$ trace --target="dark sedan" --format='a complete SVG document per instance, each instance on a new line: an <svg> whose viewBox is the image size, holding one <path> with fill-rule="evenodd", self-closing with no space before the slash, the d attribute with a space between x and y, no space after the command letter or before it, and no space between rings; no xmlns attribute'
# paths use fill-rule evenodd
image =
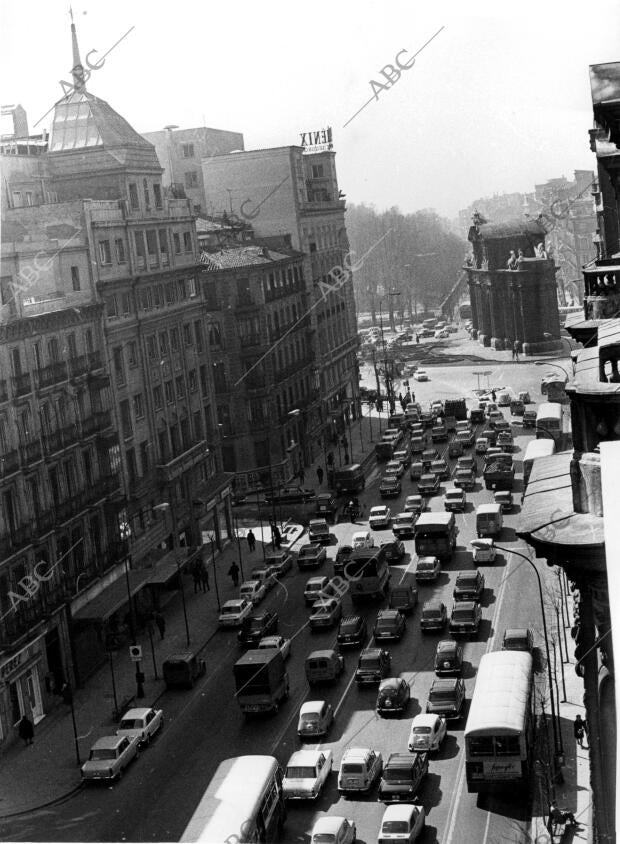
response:
<svg viewBox="0 0 620 844"><path fill-rule="evenodd" d="M407 706L410 699L410 687L406 680L396 677L392 677L384 680L380 683L376 705L376 710L380 715L395 713L404 711Z"/></svg>
<svg viewBox="0 0 620 844"><path fill-rule="evenodd" d="M483 573L478 570L461 572L457 576L453 593L454 601L480 601L484 592L485 584L485 578Z"/></svg>
<svg viewBox="0 0 620 844"><path fill-rule="evenodd" d="M418 492L422 495L431 495L439 490L440 484L440 480L438 476L432 473L427 473L422 475L418 482Z"/></svg>
<svg viewBox="0 0 620 844"><path fill-rule="evenodd" d="M314 498L316 494L314 490L304 488L296 486L290 487L282 487L273 491L269 490L265 496L266 503L300 503Z"/></svg>
<svg viewBox="0 0 620 844"><path fill-rule="evenodd" d="M337 637L337 642L340 647L351 647L363 645L366 639L367 631L367 627L366 622L362 616L356 615L348 615L341 619Z"/></svg>
<svg viewBox="0 0 620 844"><path fill-rule="evenodd" d="M398 562L403 559L405 553L405 546L402 540L394 540L382 544L381 547L385 549L385 555L388 562Z"/></svg>
<svg viewBox="0 0 620 844"><path fill-rule="evenodd" d="M299 570L306 569L317 568L326 560L326 550L320 543L310 543L302 546L299 551L297 561Z"/></svg>
<svg viewBox="0 0 620 844"><path fill-rule="evenodd" d="M437 645L434 663L434 670L437 675L450 674L460 674L463 663L463 649L460 644L452 640L441 640Z"/></svg>
<svg viewBox="0 0 620 844"><path fill-rule="evenodd" d="M402 488L400 479L392 475L387 475L382 478L379 488L379 493L382 498L393 497L397 497L401 494Z"/></svg>
<svg viewBox="0 0 620 844"><path fill-rule="evenodd" d="M391 609L388 609L379 611L373 633L375 641L386 640L400 640L404 633L406 628L405 618L399 610Z"/></svg>
<svg viewBox="0 0 620 844"><path fill-rule="evenodd" d="M270 611L266 611L260 613L254 614L245 619L238 633L238 640L239 644L245 647L252 647L257 646L260 640L264 637L277 632L278 626L278 617L276 612Z"/></svg>
<svg viewBox="0 0 620 844"><path fill-rule="evenodd" d="M420 623L422 631L433 630L442 630L445 626L447 622L447 609L444 603L436 600L432 600L425 603L422 608Z"/></svg>

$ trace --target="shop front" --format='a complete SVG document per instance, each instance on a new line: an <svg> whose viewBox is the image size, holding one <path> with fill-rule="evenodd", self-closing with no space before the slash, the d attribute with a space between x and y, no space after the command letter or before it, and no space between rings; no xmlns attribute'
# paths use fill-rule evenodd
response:
<svg viewBox="0 0 620 844"><path fill-rule="evenodd" d="M42 634L38 639L11 656L1 658L0 665L0 744L3 746L13 742L17 734L17 725L24 714L36 725L45 717L47 698L45 679L48 672L45 649L45 639Z"/></svg>
<svg viewBox="0 0 620 844"><path fill-rule="evenodd" d="M229 473L222 473L206 482L201 489L201 500L196 502L201 511L198 517L202 543L206 545L213 545L219 552L226 542L233 539L232 497L232 481L233 475Z"/></svg>

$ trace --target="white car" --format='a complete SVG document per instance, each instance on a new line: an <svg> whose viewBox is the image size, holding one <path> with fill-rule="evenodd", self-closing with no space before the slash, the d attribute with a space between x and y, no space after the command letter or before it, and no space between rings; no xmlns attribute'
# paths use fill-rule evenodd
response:
<svg viewBox="0 0 620 844"><path fill-rule="evenodd" d="M369 524L370 528L375 529L379 527L389 527L391 523L392 517L390 508L383 505L372 507L369 514Z"/></svg>
<svg viewBox="0 0 620 844"><path fill-rule="evenodd" d="M247 617L251 615L253 607L252 603L244 598L227 600L221 608L218 620L221 627L239 627Z"/></svg>
<svg viewBox="0 0 620 844"><path fill-rule="evenodd" d="M163 725L163 711L150 708L133 708L126 712L121 721L119 727L116 731L116 736L126 735L130 737L138 737L140 747L148 744L160 729Z"/></svg>
<svg viewBox="0 0 620 844"><path fill-rule="evenodd" d="M394 518L392 528L394 535L399 538L407 536L413 536L414 532L414 528L417 517L415 513L406 511L397 514Z"/></svg>
<svg viewBox="0 0 620 844"><path fill-rule="evenodd" d="M111 781L120 779L124 770L139 754L139 743L137 737L116 736L105 736L97 740L91 749L89 759L81 766L81 776L84 781L90 781L107 780Z"/></svg>
<svg viewBox="0 0 620 844"><path fill-rule="evenodd" d="M341 816L331 816L327 815L320 818L314 825L311 835L310 844L353 844L356 840L356 826L354 821Z"/></svg>
<svg viewBox="0 0 620 844"><path fill-rule="evenodd" d="M410 804L404 803L389 805L385 810L382 820L378 841L393 844L411 844L419 839L425 829L425 808L419 804Z"/></svg>
<svg viewBox="0 0 620 844"><path fill-rule="evenodd" d="M322 596L324 590L327 586L330 580L325 576L315 576L308 580L304 589L304 597L306 605L311 606Z"/></svg>
<svg viewBox="0 0 620 844"><path fill-rule="evenodd" d="M425 505L422 496L415 494L406 497L405 501L404 510L406 512L417 513L421 513L424 509Z"/></svg>
<svg viewBox="0 0 620 844"><path fill-rule="evenodd" d="M442 716L434 714L419 714L413 719L408 742L408 747L411 752L426 752L438 750L447 733L446 719Z"/></svg>
<svg viewBox="0 0 620 844"><path fill-rule="evenodd" d="M492 538L481 538L470 541L470 544L472 548L474 563L481 563L494 562L496 555L496 549Z"/></svg>
<svg viewBox="0 0 620 844"><path fill-rule="evenodd" d="M447 488L443 497L444 509L447 511L453 511L464 512L466 505L466 493L460 488Z"/></svg>
<svg viewBox="0 0 620 844"><path fill-rule="evenodd" d="M371 533L366 530L354 532L352 538L352 547L354 550L374 547L374 539Z"/></svg>
<svg viewBox="0 0 620 844"><path fill-rule="evenodd" d="M368 748L348 748L342 758L338 780L338 789L341 793L362 792L369 792L381 776L383 769L383 762L381 752Z"/></svg>
<svg viewBox="0 0 620 844"><path fill-rule="evenodd" d="M429 377L427 371L423 369L419 369L413 374L413 378L418 381L429 381Z"/></svg>
<svg viewBox="0 0 620 844"><path fill-rule="evenodd" d="M324 700L306 701L301 707L298 722L298 734L301 739L325 736L331 726L334 717L332 705Z"/></svg>
<svg viewBox="0 0 620 844"><path fill-rule="evenodd" d="M239 591L240 597L250 601L255 606L261 602L266 593L266 584L258 580L250 580L242 583Z"/></svg>
<svg viewBox="0 0 620 844"><path fill-rule="evenodd" d="M258 649L271 649L276 648L280 650L285 660L290 656L291 648L291 640L279 635L271 635L262 638L257 645Z"/></svg>
<svg viewBox="0 0 620 844"><path fill-rule="evenodd" d="M289 759L286 766L283 781L283 791L286 799L309 799L314 800L319 797L332 769L333 763L332 750L325 750L303 750L294 752Z"/></svg>

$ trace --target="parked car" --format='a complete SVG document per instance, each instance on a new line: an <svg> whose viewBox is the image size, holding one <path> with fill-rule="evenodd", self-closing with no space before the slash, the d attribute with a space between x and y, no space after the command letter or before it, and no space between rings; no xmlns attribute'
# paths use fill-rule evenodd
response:
<svg viewBox="0 0 620 844"><path fill-rule="evenodd" d="M317 600L313 605L309 620L309 625L311 629L333 626L339 622L342 616L342 605L340 599L335 598L325 598Z"/></svg>
<svg viewBox="0 0 620 844"><path fill-rule="evenodd" d="M493 539L491 538L481 538L470 541L473 553L473 560L475 564L493 562L496 557L496 551Z"/></svg>
<svg viewBox="0 0 620 844"><path fill-rule="evenodd" d="M421 630L424 632L432 630L443 630L447 622L447 609L445 604L438 600L430 600L423 604L420 621Z"/></svg>
<svg viewBox="0 0 620 844"><path fill-rule="evenodd" d="M385 475L393 475L400 479L404 472L404 466L402 462L398 459L394 459L387 462L385 469Z"/></svg>
<svg viewBox="0 0 620 844"><path fill-rule="evenodd" d="M338 779L338 790L342 793L360 792L364 793L370 791L380 778L383 770L383 761L381 753L370 748L348 748L344 753L342 757Z"/></svg>
<svg viewBox="0 0 620 844"><path fill-rule="evenodd" d="M291 640L280 635L269 635L260 639L257 646L258 649L270 649L275 648L280 650L284 659L286 659L290 656L291 650Z"/></svg>
<svg viewBox="0 0 620 844"><path fill-rule="evenodd" d="M449 628L450 632L455 634L466 633L477 633L478 631L481 619L481 608L479 603L472 601L460 601L454 603L450 617Z"/></svg>
<svg viewBox="0 0 620 844"><path fill-rule="evenodd" d="M314 519L309 521L308 530L308 537L311 543L319 542L320 543L330 543L330 529L326 519Z"/></svg>
<svg viewBox="0 0 620 844"><path fill-rule="evenodd" d="M326 560L326 551L324 547L318 543L304 544L299 550L297 557L297 562L299 570L315 568L319 568Z"/></svg>
<svg viewBox="0 0 620 844"><path fill-rule="evenodd" d="M460 674L463 664L463 649L461 645L453 640L442 640L437 643L434 664L434 670L437 675L450 674Z"/></svg>
<svg viewBox="0 0 620 844"><path fill-rule="evenodd" d="M378 506L373 506L369 513L369 525L371 529L386 528L390 528L392 517L390 508L386 506L380 505Z"/></svg>
<svg viewBox="0 0 620 844"><path fill-rule="evenodd" d="M432 683L426 707L427 714L433 714L442 716L447 720L460 718L465 701L465 688L464 681L460 678L454 678L452 679L435 679Z"/></svg>
<svg viewBox="0 0 620 844"><path fill-rule="evenodd" d="M365 642L367 637L367 627L365 619L359 615L355 614L345 616L341 618L337 637L337 642L340 647L349 647L353 646L358 647L362 646Z"/></svg>
<svg viewBox="0 0 620 844"><path fill-rule="evenodd" d="M242 582L239 592L240 597L250 601L255 606L261 602L266 593L266 585L258 580L251 580Z"/></svg>
<svg viewBox="0 0 620 844"><path fill-rule="evenodd" d="M418 492L422 495L431 495L437 492L440 487L440 478L436 475L432 473L425 473L420 478L418 482Z"/></svg>
<svg viewBox="0 0 620 844"><path fill-rule="evenodd" d="M252 568L249 580L253 581L257 581L263 585L266 591L272 590L276 583L276 578L271 567L263 564L261 564Z"/></svg>
<svg viewBox="0 0 620 844"><path fill-rule="evenodd" d="M389 805L385 810L381 823L378 839L381 844L388 841L392 844L408 844L419 840L424 833L426 812L422 804L407 804ZM443 330L438 334L441 338L450 336L447 331Z"/></svg>
<svg viewBox="0 0 620 844"><path fill-rule="evenodd" d="M409 536L413 536L416 517L415 513L409 512L400 512L393 519L392 529L394 534L399 538Z"/></svg>
<svg viewBox="0 0 620 844"><path fill-rule="evenodd" d="M407 496L405 500L404 509L405 512L410 512L418 515L424 511L425 507L424 499L418 494Z"/></svg>
<svg viewBox="0 0 620 844"><path fill-rule="evenodd" d="M286 800L303 799L315 800L320 796L332 770L333 764L332 750L327 749L297 751L292 754L286 765L282 785L284 795Z"/></svg>
<svg viewBox="0 0 620 844"><path fill-rule="evenodd" d="M464 512L466 507L466 495L462 488L448 488L445 492L443 498L444 507L446 511L457 512Z"/></svg>
<svg viewBox="0 0 620 844"><path fill-rule="evenodd" d="M409 750L416 753L425 752L432 752L439 749L447 733L447 727L446 720L443 716L434 714L419 714L412 721L408 743Z"/></svg>
<svg viewBox="0 0 620 844"><path fill-rule="evenodd" d="M398 677L391 677L381 681L378 692L376 704L376 710L378 714L383 714L402 713L406 708L410 699L410 688L409 684L405 679Z"/></svg>
<svg viewBox="0 0 620 844"><path fill-rule="evenodd" d="M378 683L383 679L388 676L391 665L391 658L389 652L379 647L367 647L361 653L355 675L355 681L360 685L364 685Z"/></svg>
<svg viewBox="0 0 620 844"><path fill-rule="evenodd" d="M404 617L399 610L391 609L379 610L375 624L373 634L375 641L388 640L400 640L405 632L406 624Z"/></svg>
<svg viewBox="0 0 620 844"><path fill-rule="evenodd" d="M167 689L174 688L193 688L197 679L206 673L206 661L198 658L195 652L189 651L172 654L163 662L162 668L164 680Z"/></svg>
<svg viewBox="0 0 620 844"><path fill-rule="evenodd" d="M244 598L232 599L225 602L222 606L218 621L221 627L237 627L241 626L245 618L251 615L253 607L252 603L248 600Z"/></svg>
<svg viewBox="0 0 620 844"><path fill-rule="evenodd" d="M287 572L291 570L293 565L293 557L290 551L286 550L270 550L266 552L264 561L265 565L269 566L276 577L281 577Z"/></svg>
<svg viewBox="0 0 620 844"><path fill-rule="evenodd" d="M441 564L439 558L434 556L422 556L424 557L419 557L415 572L415 577L417 582L426 581L436 581L441 571Z"/></svg>
<svg viewBox="0 0 620 844"><path fill-rule="evenodd" d="M84 781L101 781L106 780L111 781L120 779L125 769L139 754L139 736L116 735L102 737L95 742L90 751L89 758L81 767L81 776Z"/></svg>
<svg viewBox="0 0 620 844"><path fill-rule="evenodd" d="M533 635L531 629L527 628L521 628L517 629L505 629L502 641L502 650L507 650L524 651L531 654L533 650Z"/></svg>
<svg viewBox="0 0 620 844"><path fill-rule="evenodd" d="M140 747L146 746L163 726L163 711L150 708L134 708L129 710L124 714L122 719L116 732L117 736L125 735L130 737L138 737L138 742Z"/></svg>
<svg viewBox="0 0 620 844"><path fill-rule="evenodd" d="M301 707L298 722L298 735L300 739L321 737L326 735L332 723L334 718L332 705L326 701L322 700L306 701Z"/></svg>
<svg viewBox="0 0 620 844"><path fill-rule="evenodd" d="M238 633L238 640L239 644L245 647L256 647L261 639L265 636L273 634L278 630L278 617L276 612L268 610L267 611L256 613L245 619Z"/></svg>
<svg viewBox="0 0 620 844"><path fill-rule="evenodd" d="M416 752L413 756L407 753L392 753L384 765L379 787L378 798L382 803L411 803L419 789L428 772L429 765L427 753Z"/></svg>
<svg viewBox="0 0 620 844"><path fill-rule="evenodd" d="M334 844L353 844L356 840L356 826L354 821L341 816L335 816L327 815L320 818L315 823L312 829L309 844L326 844L326 842L334 842Z"/></svg>
<svg viewBox="0 0 620 844"><path fill-rule="evenodd" d="M457 576L453 592L454 601L480 601L484 592L485 586L485 576L478 570L466 571L460 572Z"/></svg>
<svg viewBox="0 0 620 844"><path fill-rule="evenodd" d="M379 490L381 498L396 497L400 496L402 489L400 479L393 475L384 475L380 483Z"/></svg>
<svg viewBox="0 0 620 844"><path fill-rule="evenodd" d="M390 540L381 543L381 547L385 549L386 560L391 563L399 562L406 555L405 546L402 540L398 539Z"/></svg>

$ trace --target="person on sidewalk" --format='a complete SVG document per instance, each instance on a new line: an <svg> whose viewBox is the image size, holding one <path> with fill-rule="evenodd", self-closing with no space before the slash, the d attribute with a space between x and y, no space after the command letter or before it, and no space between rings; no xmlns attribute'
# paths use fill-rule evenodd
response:
<svg viewBox="0 0 620 844"><path fill-rule="evenodd" d="M250 552L254 552L256 545L256 541L255 536L252 530L250 529L246 537L249 549Z"/></svg>
<svg viewBox="0 0 620 844"><path fill-rule="evenodd" d="M208 569L204 561L201 561L200 566L200 580L203 592L210 591L210 587Z"/></svg>
<svg viewBox="0 0 620 844"><path fill-rule="evenodd" d="M549 812L549 820L551 824L565 824L567 823L576 828L580 826L572 812L560 810L554 800L550 805Z"/></svg>
<svg viewBox="0 0 620 844"><path fill-rule="evenodd" d="M239 581L239 567L234 560L228 571L229 576L231 577L234 588L237 588Z"/></svg>
<svg viewBox="0 0 620 844"><path fill-rule="evenodd" d="M495 404L496 400L496 393L494 389L491 392L492 400Z"/></svg>
<svg viewBox="0 0 620 844"><path fill-rule="evenodd" d="M305 481L305 471L304 467L300 467L298 475L299 477L300 484L303 488L303 485Z"/></svg>
<svg viewBox="0 0 620 844"><path fill-rule="evenodd" d="M520 345L518 340L515 340L513 346L514 358L515 358L518 363L519 361L519 347Z"/></svg>
<svg viewBox="0 0 620 844"><path fill-rule="evenodd" d="M163 616L160 612L156 611L154 615L154 620L157 627L159 631L161 640L163 640L165 636L165 632L166 626L165 618Z"/></svg>
<svg viewBox="0 0 620 844"><path fill-rule="evenodd" d="M323 468L319 465L316 470L319 485L321 486L323 482L324 472Z"/></svg>
<svg viewBox="0 0 620 844"><path fill-rule="evenodd" d="M582 718L580 714L577 714L575 719L573 728L574 730L574 736L577 742L582 749L584 736L587 736L587 724Z"/></svg>
<svg viewBox="0 0 620 844"><path fill-rule="evenodd" d="M34 726L25 713L19 722L18 729L18 733L24 742L24 746L32 745L34 736Z"/></svg>
<svg viewBox="0 0 620 844"><path fill-rule="evenodd" d="M279 550L281 547L281 534L279 528L274 522L271 526L272 536L272 540L274 548Z"/></svg>
<svg viewBox="0 0 620 844"><path fill-rule="evenodd" d="M199 560L196 560L193 566L192 570L192 574L194 586L194 594L201 590L201 576L200 567L201 565Z"/></svg>

